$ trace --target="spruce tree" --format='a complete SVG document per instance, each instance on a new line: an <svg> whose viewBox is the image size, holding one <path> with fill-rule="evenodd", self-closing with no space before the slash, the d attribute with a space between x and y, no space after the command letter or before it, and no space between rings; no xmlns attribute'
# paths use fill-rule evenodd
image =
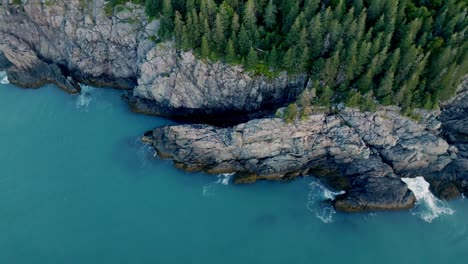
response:
<svg viewBox="0 0 468 264"><path fill-rule="evenodd" d="M252 44L250 37L244 25L242 24L240 28L239 34L237 39L238 43L238 50L240 55L243 56L247 55L247 54L249 51Z"/></svg>
<svg viewBox="0 0 468 264"><path fill-rule="evenodd" d="M294 70L295 64L294 66L295 60L295 54L292 48L290 48L286 53L284 56L283 61L283 67L288 70Z"/></svg>
<svg viewBox="0 0 468 264"><path fill-rule="evenodd" d="M256 66L258 62L258 58L257 54L253 48L251 46L248 54L246 58L246 68L248 69L252 69Z"/></svg>
<svg viewBox="0 0 468 264"><path fill-rule="evenodd" d="M226 55L226 61L229 63L234 63L236 60L236 55L233 38L229 39L227 46Z"/></svg>
<svg viewBox="0 0 468 264"><path fill-rule="evenodd" d="M206 37L207 36L203 36L202 38L201 45L201 54L203 58L208 58L210 54L210 49L208 41Z"/></svg>
<svg viewBox="0 0 468 264"><path fill-rule="evenodd" d="M278 53L276 47L274 46L269 54L268 59L268 64L271 69L277 69L278 65Z"/></svg>
<svg viewBox="0 0 468 264"><path fill-rule="evenodd" d="M265 16L264 21L265 19L265 25L266 25L268 29L272 29L276 24L276 17L277 11L276 6L273 1L274 0L269 0L269 2L265 10Z"/></svg>

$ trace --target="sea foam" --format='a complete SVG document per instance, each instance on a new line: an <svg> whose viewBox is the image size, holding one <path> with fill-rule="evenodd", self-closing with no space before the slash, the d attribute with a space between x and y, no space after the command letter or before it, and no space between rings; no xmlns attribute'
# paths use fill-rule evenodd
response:
<svg viewBox="0 0 468 264"><path fill-rule="evenodd" d="M214 196L218 185L226 186L229 185L231 178L234 174L235 173L224 173L226 174L221 174L217 175L217 180L208 184L204 185L203 188L202 193L204 197Z"/></svg>
<svg viewBox="0 0 468 264"><path fill-rule="evenodd" d="M88 110L87 108L89 105L92 99L91 95L91 91L95 88L93 88L90 86L82 84L80 84L81 90L81 91L77 98L76 103L76 107L79 109L86 111Z"/></svg>
<svg viewBox="0 0 468 264"><path fill-rule="evenodd" d="M316 217L325 223L333 223L333 216L336 212L332 205L330 203L326 203L326 201L330 201L334 200L336 196L346 193L343 191L335 192L328 189L322 184L317 180L313 180L309 185L310 190L308 194L308 198L307 205L308 210L315 214Z"/></svg>
<svg viewBox="0 0 468 264"><path fill-rule="evenodd" d="M430 185L423 177L420 176L415 178L401 178L407 184L409 189L413 192L417 200L416 206L411 213L418 216L426 222L431 223L435 219L442 215L451 215L455 212L450 208L442 201L436 197L431 193L429 189Z"/></svg>
<svg viewBox="0 0 468 264"><path fill-rule="evenodd" d="M3 71L1 72L0 73L0 84L4 84L5 85L10 83L6 74L7 73Z"/></svg>

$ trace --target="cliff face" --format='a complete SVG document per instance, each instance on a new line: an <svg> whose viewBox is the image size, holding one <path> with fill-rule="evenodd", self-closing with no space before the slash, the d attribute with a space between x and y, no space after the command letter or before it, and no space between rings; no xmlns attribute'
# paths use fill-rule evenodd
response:
<svg viewBox="0 0 468 264"><path fill-rule="evenodd" d="M227 119L232 114L247 112L250 113L270 107L281 105L294 100L306 86L306 75L298 75L290 78L284 73L272 79L262 76L254 76L244 71L242 67L236 66L231 66L221 63L206 63L197 59L191 52L176 53L170 44L160 44L147 53L146 60L141 66L141 76L138 81L139 86L134 89L132 100L133 106L139 111L160 114L175 112L188 116L195 116L199 114L209 114L211 118L216 117Z"/></svg>
<svg viewBox="0 0 468 264"><path fill-rule="evenodd" d="M171 158L178 167L188 170L203 170L210 173L237 172L236 182L251 182L261 179L288 179L301 175L317 175L333 187L348 191L334 202L340 210L354 211L376 209L398 209L411 207L415 201L414 195L399 178L423 175L429 182L435 194L443 198L451 198L461 194L468 194L468 135L468 95L466 81L454 101L443 106L440 117L427 113L421 124L399 115L396 108L385 108L373 113L363 113L350 109L334 114L313 114L306 120L287 125L279 119L269 118L250 121L233 127L221 128L205 125L186 125L157 128L146 136L163 158ZM257 113L269 108L275 108L293 100L308 83L305 75L288 76L284 73L272 79L247 73L240 67L197 60L191 52L177 53L169 42L156 44L150 39L158 32L159 21L148 21L141 6L130 4L116 7L111 14L106 9L106 0L23 0L21 5L13 4L13 0L0 0L0 69L6 69L10 81L23 87L38 87L50 81L70 93L80 92L78 82L132 90L128 96L132 108L137 112L210 121Z"/></svg>
<svg viewBox="0 0 468 264"><path fill-rule="evenodd" d="M375 113L364 113L351 109L346 109L336 114L317 114L309 116L307 120L286 124L280 119L268 119L254 120L229 128L220 128L204 125L182 125L157 128L145 136L144 140L152 143L154 147L162 158L172 159L177 167L190 171L205 171L212 174L236 172L235 182L244 183L264 179L278 179L285 180L302 175L311 175L318 176L333 188L346 190L345 194L338 197L334 204L337 209L348 211L356 211L382 209L400 209L412 207L415 201L414 195L399 178L423 176L431 183L433 192L441 198L453 198L463 193L468 194L468 174L466 154L466 141L467 137L466 114L468 107L467 89L466 85L461 88L458 98L444 108L442 124L433 113L426 113L421 123L401 116L397 108L388 107L381 109ZM443 136L449 133L456 135L453 141L460 142L450 146ZM453 122L447 116L455 118L458 122ZM441 126L453 128L441 130Z"/></svg>
<svg viewBox="0 0 468 264"><path fill-rule="evenodd" d="M38 87L47 82L52 82L68 92L75 93L79 91L78 81L94 85L135 90L129 96L132 107L135 111L164 116L211 116L242 115L270 107L280 106L295 99L306 84L306 76L287 77L285 73L271 80L261 76L251 76L240 67L234 67L219 63L202 62L196 59L191 52L179 54L171 47L171 43L156 45L151 39L156 35L159 25L157 20L149 22L146 17L142 6L127 3L114 8L113 15L106 14L106 0L85 1L77 0L36 0L22 1L21 5L12 4L12 0L0 0L0 50L13 65L7 72L11 82L24 87Z"/></svg>
<svg viewBox="0 0 468 264"><path fill-rule="evenodd" d="M11 4L9 0L2 0L0 8L0 49L15 66L9 73L9 77L15 72L30 73L48 66L55 65L53 75L49 79L62 75L73 77L75 80L120 88L131 88L135 84L139 69L139 59L144 57L145 52L151 48L154 44L147 38L155 32L145 19L144 11L138 6L128 4L109 18L104 12L106 1L102 0L89 1L71 0L25 1L20 5ZM27 86L32 84L27 81L23 81L19 75L18 78L10 77L13 82ZM40 74L31 74L37 78L36 87L49 80L41 80ZM57 82L61 87L70 90L68 85Z"/></svg>

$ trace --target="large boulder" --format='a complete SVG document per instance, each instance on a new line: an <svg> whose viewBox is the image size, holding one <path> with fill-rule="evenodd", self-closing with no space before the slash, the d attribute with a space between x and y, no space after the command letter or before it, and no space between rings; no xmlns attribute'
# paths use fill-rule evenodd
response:
<svg viewBox="0 0 468 264"><path fill-rule="evenodd" d="M360 176L355 179L349 189L344 194L337 196L333 202L334 206L337 210L348 212L356 212L378 210L395 210L408 209L413 207L416 201L416 198L407 185L398 178L384 177L374 177Z"/></svg>

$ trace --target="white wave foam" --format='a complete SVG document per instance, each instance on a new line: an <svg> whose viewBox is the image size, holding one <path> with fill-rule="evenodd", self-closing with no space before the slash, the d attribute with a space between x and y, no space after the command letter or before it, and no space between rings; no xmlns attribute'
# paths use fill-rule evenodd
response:
<svg viewBox="0 0 468 264"><path fill-rule="evenodd" d="M81 91L76 101L76 106L78 109L82 109L86 111L87 111L87 107L88 107L92 99L91 95L91 91L94 89L90 86L82 84L81 84L80 83Z"/></svg>
<svg viewBox="0 0 468 264"><path fill-rule="evenodd" d="M413 192L417 200L416 207L412 210L413 214L418 216L426 222L431 223L435 219L442 215L452 215L455 211L448 207L446 203L437 198L430 192L429 188L430 184L422 177L420 176L415 178L401 178L407 184L409 189Z"/></svg>
<svg viewBox="0 0 468 264"><path fill-rule="evenodd" d="M224 174L220 174L216 177L218 178L216 182L216 183L224 185L229 185L229 184L231 177L235 174L233 173L228 173Z"/></svg>
<svg viewBox="0 0 468 264"><path fill-rule="evenodd" d="M333 223L333 216L336 212L331 204L326 204L325 201L334 200L336 196L346 193L344 191L334 192L328 189L322 184L317 180L315 180L309 184L310 190L308 194L308 199L307 206L308 210L315 214L315 216L325 223Z"/></svg>
<svg viewBox="0 0 468 264"><path fill-rule="evenodd" d="M7 73L3 71L1 72L0 73L0 84L4 84L5 85L10 83L6 74Z"/></svg>
<svg viewBox="0 0 468 264"><path fill-rule="evenodd" d="M202 193L204 197L214 196L217 188L217 186L221 185L225 186L229 185L231 177L236 173L227 173L225 174L221 174L217 175L217 180L208 184L207 184L204 186L203 187Z"/></svg>

